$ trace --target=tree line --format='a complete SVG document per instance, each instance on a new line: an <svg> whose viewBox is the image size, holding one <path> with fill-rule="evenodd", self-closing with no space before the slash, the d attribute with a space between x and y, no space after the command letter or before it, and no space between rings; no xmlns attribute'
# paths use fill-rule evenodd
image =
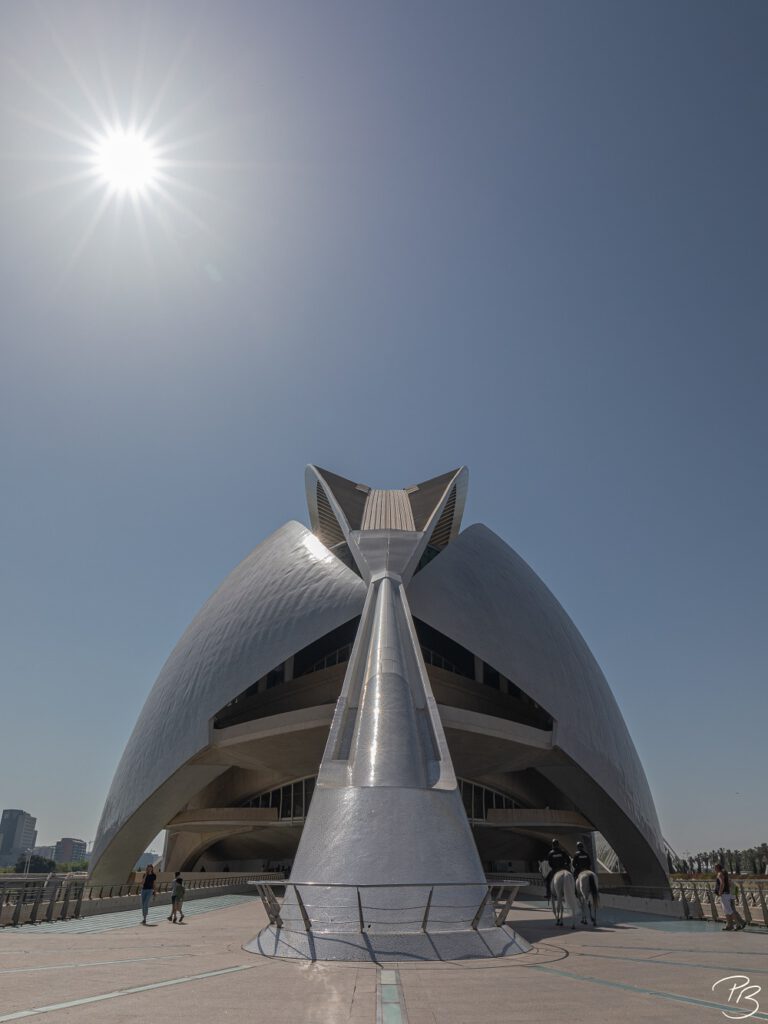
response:
<svg viewBox="0 0 768 1024"><path fill-rule="evenodd" d="M716 863L722 863L728 872L735 874L765 875L768 868L768 841L746 849L727 849L723 848L700 852L688 857L674 857L668 853L668 864L670 873L695 874L702 874L714 872Z"/></svg>

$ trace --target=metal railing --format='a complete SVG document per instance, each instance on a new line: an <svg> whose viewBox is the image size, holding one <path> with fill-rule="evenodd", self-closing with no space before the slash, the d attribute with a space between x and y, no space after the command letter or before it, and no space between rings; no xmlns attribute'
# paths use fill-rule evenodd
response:
<svg viewBox="0 0 768 1024"><path fill-rule="evenodd" d="M700 880L670 880L673 899L681 901L686 919L719 921L725 919L720 902L714 891L714 883ZM737 881L731 876L731 891L734 907L747 923L768 926L768 883L749 880L743 882Z"/></svg>
<svg viewBox="0 0 768 1024"><path fill-rule="evenodd" d="M724 917L721 904L714 890L714 881L670 879L668 886L637 886L618 882L605 886L601 884L600 895L620 897L624 896L642 900L674 902L681 904L682 916L688 920L702 920L723 921ZM730 877L731 891L736 909L748 924L768 926L768 883L753 879L741 881ZM544 890L544 879L536 873L523 873L518 876L529 884L532 896L540 896ZM494 884L503 876L488 874L489 883ZM664 911L661 905L658 912L663 915Z"/></svg>
<svg viewBox="0 0 768 1024"><path fill-rule="evenodd" d="M520 888L529 884L526 880L505 879L489 885L477 882L373 884L353 885L342 883L286 883L284 900L280 905L270 883L253 880L249 883L256 887L270 923L279 929L302 930L320 935L357 932L365 934L376 933L399 933L477 929L489 904L495 927L503 926ZM444 897L450 898L449 889L475 889L481 898L470 903L449 903ZM316 902L322 891L343 890L332 902Z"/></svg>
<svg viewBox="0 0 768 1024"><path fill-rule="evenodd" d="M38 879L20 881L16 879L6 882L0 879L0 926L9 925L31 924L81 917L84 903L99 903L103 905L123 897L139 897L143 883L113 883L93 884L86 878L65 878L43 877ZM203 890L212 892L218 889L242 886L257 879L276 884L285 879L281 873L274 872L250 873L243 874L230 873L223 877L185 880L185 896ZM155 890L158 895L170 894L174 881L156 882Z"/></svg>

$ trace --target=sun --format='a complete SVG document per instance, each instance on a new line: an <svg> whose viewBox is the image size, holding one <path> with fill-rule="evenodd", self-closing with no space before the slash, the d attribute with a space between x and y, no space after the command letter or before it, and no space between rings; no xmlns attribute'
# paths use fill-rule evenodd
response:
<svg viewBox="0 0 768 1024"><path fill-rule="evenodd" d="M120 194L130 193L134 195L145 193L156 182L160 166L159 156L149 139L138 132L121 129L115 129L105 134L94 146L93 166L96 173L111 190Z"/></svg>

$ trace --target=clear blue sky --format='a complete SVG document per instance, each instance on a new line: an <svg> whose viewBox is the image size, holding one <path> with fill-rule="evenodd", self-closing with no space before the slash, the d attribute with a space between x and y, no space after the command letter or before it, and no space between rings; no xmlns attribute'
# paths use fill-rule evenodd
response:
<svg viewBox="0 0 768 1024"><path fill-rule="evenodd" d="M377 486L404 486L463 463L471 468L466 523L485 521L524 556L558 596L595 652L615 692L648 773L665 834L677 851L766 840L766 554L767 201L768 6L757 2L440 2L67 4L5 0L0 48L0 231L0 479L0 807L23 807L38 816L41 842L72 834L91 840L115 765L155 676L186 624L219 581L266 535L290 517L306 521L302 468L311 461ZM127 123L133 106L173 148L167 197L99 210L104 191L67 179L98 108Z"/></svg>

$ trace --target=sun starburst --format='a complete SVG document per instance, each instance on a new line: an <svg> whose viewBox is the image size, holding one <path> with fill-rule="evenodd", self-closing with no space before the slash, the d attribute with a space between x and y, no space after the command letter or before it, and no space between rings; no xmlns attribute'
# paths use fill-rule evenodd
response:
<svg viewBox="0 0 768 1024"><path fill-rule="evenodd" d="M109 189L117 193L143 194L156 183L161 166L161 161L157 151L151 140L137 131L115 128L104 135L93 147L93 170Z"/></svg>
<svg viewBox="0 0 768 1024"><path fill-rule="evenodd" d="M18 157L45 167L58 162L66 169L60 174L33 175L16 194L19 201L59 190L69 194L59 207L58 222L68 219L75 225L83 210L85 214L67 257L62 282L89 248L97 243L109 245L108 257L122 243L115 233L119 224L123 237L138 239L150 270L163 252L185 260L192 249L188 240L195 235L211 236L207 213L226 204L226 199L199 184L212 168L233 166L211 156L207 145L218 129L190 129L200 98L187 92L185 104L173 103L171 86L178 73L189 39L180 41L177 53L150 82L149 68L140 46L132 86L114 81L100 52L95 60L77 59L48 18L40 13L64 67L51 66L50 79L57 76L63 87L54 85L11 58L7 65L17 80L18 92L27 96L27 109L10 111L43 139L36 152ZM124 213L132 214L135 230L128 236Z"/></svg>

